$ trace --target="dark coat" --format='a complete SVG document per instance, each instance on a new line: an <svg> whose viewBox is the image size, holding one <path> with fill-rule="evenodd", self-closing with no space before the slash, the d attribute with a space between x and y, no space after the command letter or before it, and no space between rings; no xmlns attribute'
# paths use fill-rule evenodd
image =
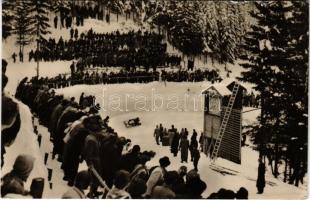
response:
<svg viewBox="0 0 310 200"><path fill-rule="evenodd" d="M139 160L138 153L134 153L130 152L126 154L122 156L121 155L120 164L120 169L123 169L129 172L132 172L134 168L138 163Z"/></svg>
<svg viewBox="0 0 310 200"><path fill-rule="evenodd" d="M178 152L179 142L180 138L180 134L176 132L173 137L171 145L171 152L176 155Z"/></svg>
<svg viewBox="0 0 310 200"><path fill-rule="evenodd" d="M48 129L51 134L52 138L53 137L56 130L58 120L63 111L64 111L65 108L60 102L53 110L51 115L50 118Z"/></svg>
<svg viewBox="0 0 310 200"><path fill-rule="evenodd" d="M79 119L82 115L82 113L79 113L78 110L70 106L66 108L61 115L58 121L56 130L54 136L54 152L61 155L63 151L64 144L63 139L65 135L64 131L68 126L67 124L74 121Z"/></svg>
<svg viewBox="0 0 310 200"><path fill-rule="evenodd" d="M183 161L187 161L188 157L189 143L188 139L181 139L180 143L181 155L181 160Z"/></svg>
<svg viewBox="0 0 310 200"><path fill-rule="evenodd" d="M89 129L84 128L80 128L77 130L75 130L76 132L72 138L68 141L65 147L63 155L63 167L64 173L68 180L73 182L76 175L77 174L80 161L80 156L82 152L85 140L85 139L90 133Z"/></svg>
<svg viewBox="0 0 310 200"><path fill-rule="evenodd" d="M53 97L49 98L49 99L46 104L44 108L44 119L41 119L45 122L46 126L48 126L51 118L51 115L56 106L60 103L61 103L61 99L60 96L57 96Z"/></svg>
<svg viewBox="0 0 310 200"><path fill-rule="evenodd" d="M105 137L100 133L91 133L93 134L89 134L85 139L84 146L82 154L83 159L85 160L88 166L93 166L100 176L102 177L103 171L103 161L102 156L101 143L102 137ZM99 184L98 180L97 179L93 177L92 187L96 188Z"/></svg>
<svg viewBox="0 0 310 200"><path fill-rule="evenodd" d="M265 186L265 165L262 163L260 163L258 169L258 176L256 184L257 189L258 188L264 188Z"/></svg>

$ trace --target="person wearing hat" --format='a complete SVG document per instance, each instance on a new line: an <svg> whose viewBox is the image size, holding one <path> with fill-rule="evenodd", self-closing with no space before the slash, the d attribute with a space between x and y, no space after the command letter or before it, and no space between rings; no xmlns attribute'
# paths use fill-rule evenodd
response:
<svg viewBox="0 0 310 200"><path fill-rule="evenodd" d="M160 158L159 162L160 164L160 166L156 167L151 173L149 178L147 182L147 190L143 195L145 198L150 197L155 186L158 185L162 184L164 181L164 176L166 172L166 166L167 168L170 164L170 161L168 157L165 156L165 157Z"/></svg>
<svg viewBox="0 0 310 200"><path fill-rule="evenodd" d="M139 159L140 149L141 149L139 145L134 145L132 149L127 153L123 155L122 155L120 163L120 169L123 169L131 173L134 169L135 167L138 163Z"/></svg>
<svg viewBox="0 0 310 200"><path fill-rule="evenodd" d="M155 186L152 192L151 198L154 199L172 199L176 197L176 195L172 188L177 184L179 176L178 172L176 171L170 171L164 174L164 184Z"/></svg>
<svg viewBox="0 0 310 200"><path fill-rule="evenodd" d="M147 169L146 162L150 161L151 157L145 153L140 153L138 157L138 163L134 168L130 175L130 178L133 179L136 177L143 178L146 182L148 175L149 177L149 170Z"/></svg>
<svg viewBox="0 0 310 200"><path fill-rule="evenodd" d="M89 187L91 180L91 176L89 172L85 170L80 172L76 175L76 177L74 182L74 186L70 188L67 192L63 194L62 199L85 199L86 197L84 193L84 189L85 190Z"/></svg>
<svg viewBox="0 0 310 200"><path fill-rule="evenodd" d="M135 178L132 178L127 188L127 191L133 199L140 199L144 198L142 196L146 191L147 187L146 186L146 181L144 179L137 177L133 177Z"/></svg>
<svg viewBox="0 0 310 200"><path fill-rule="evenodd" d="M127 187L130 180L130 175L128 171L124 170L120 170L116 172L115 177L113 181L113 187L109 191L106 196L106 199L131 199L131 198L130 194L126 191L126 185Z"/></svg>
<svg viewBox="0 0 310 200"><path fill-rule="evenodd" d="M34 157L30 155L22 154L17 157L14 163L13 168L12 170L3 177L1 188L1 196L4 197L9 195L10 194L23 195L23 196L28 194L28 193L24 188L24 184L27 180L34 166L34 162L35 158Z"/></svg>
<svg viewBox="0 0 310 200"><path fill-rule="evenodd" d="M203 192L207 189L207 184L203 181L200 179L201 178L197 176L190 179L187 179L186 184L186 196L183 196L187 199L202 199L203 197L201 196ZM230 198L224 198L227 199L232 199Z"/></svg>

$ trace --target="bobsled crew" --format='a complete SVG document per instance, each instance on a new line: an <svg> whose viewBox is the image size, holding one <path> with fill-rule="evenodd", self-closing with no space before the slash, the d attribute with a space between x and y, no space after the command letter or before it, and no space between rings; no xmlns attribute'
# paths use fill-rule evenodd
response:
<svg viewBox="0 0 310 200"><path fill-rule="evenodd" d="M140 119L138 116L137 118L129 119L128 121L124 121L124 123L127 128L139 126L141 125Z"/></svg>

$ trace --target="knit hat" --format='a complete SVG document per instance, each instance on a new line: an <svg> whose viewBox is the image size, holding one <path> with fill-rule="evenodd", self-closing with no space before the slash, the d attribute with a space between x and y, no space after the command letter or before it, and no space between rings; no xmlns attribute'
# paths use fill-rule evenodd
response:
<svg viewBox="0 0 310 200"><path fill-rule="evenodd" d="M22 154L23 155L19 155L16 159L13 166L13 172L19 176L22 180L26 181L28 177L34 166L34 162L35 158L34 157L30 155Z"/></svg>
<svg viewBox="0 0 310 200"><path fill-rule="evenodd" d="M169 166L171 162L170 161L168 157L166 156L161 158L160 157L159 164L160 162L160 166L165 167Z"/></svg>

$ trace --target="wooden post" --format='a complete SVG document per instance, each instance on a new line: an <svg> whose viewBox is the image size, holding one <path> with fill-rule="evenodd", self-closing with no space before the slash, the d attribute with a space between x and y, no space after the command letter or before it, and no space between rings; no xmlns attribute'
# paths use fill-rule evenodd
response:
<svg viewBox="0 0 310 200"><path fill-rule="evenodd" d="M44 163L46 166L48 158L49 154L47 153L45 153L44 159Z"/></svg>
<svg viewBox="0 0 310 200"><path fill-rule="evenodd" d="M41 134L38 134L38 138L37 139L39 144L39 148L41 146L42 136Z"/></svg>
<svg viewBox="0 0 310 200"><path fill-rule="evenodd" d="M49 168L47 168L48 172L48 181L51 181L52 177L53 170Z"/></svg>

